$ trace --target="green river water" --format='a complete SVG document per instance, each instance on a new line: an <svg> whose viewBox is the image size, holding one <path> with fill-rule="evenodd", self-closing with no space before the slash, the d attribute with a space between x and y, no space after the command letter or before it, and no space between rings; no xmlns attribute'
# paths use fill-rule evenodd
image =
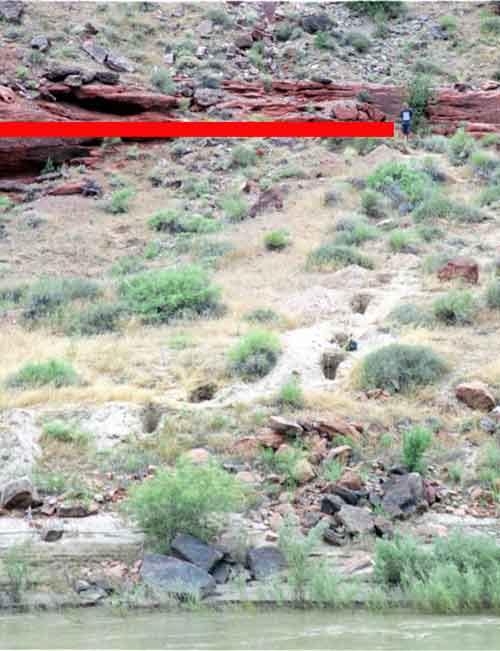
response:
<svg viewBox="0 0 500 651"><path fill-rule="evenodd" d="M93 609L55 613L0 615L0 649L270 649L393 650L481 650L500 649L500 618L484 615L458 617L418 615L402 612L386 614L372 614L364 611L292 610L199 612L153 613L129 613L124 617Z"/></svg>

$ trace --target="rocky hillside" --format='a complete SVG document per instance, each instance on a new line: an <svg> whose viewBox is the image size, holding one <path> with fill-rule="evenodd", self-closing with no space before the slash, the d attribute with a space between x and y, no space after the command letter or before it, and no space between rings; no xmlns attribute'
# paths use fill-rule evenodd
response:
<svg viewBox="0 0 500 651"><path fill-rule="evenodd" d="M146 119L215 118L391 119L417 74L432 75L419 129L409 141L289 139L67 142L21 141L0 143L0 383L0 557L0 605L20 601L12 585L12 548L27 568L37 564L30 587L35 602L88 604L133 591L139 579L171 589L174 576L231 601L246 590L260 601L269 574L281 572L292 557L279 532L318 536L316 553L343 578L371 577L376 539L390 541L397 530L429 543L458 526L498 538L500 364L497 359L500 294L497 224L500 204L499 107L494 56L499 18L493 4L410 3L370 15L358 3L221 5L0 2L0 29L6 64L0 83L1 119ZM204 510L197 521L173 530L169 520L148 521L159 500L167 513L170 476L176 477L176 506L195 484ZM214 538L208 511L214 504L231 514ZM143 557L143 543L164 553ZM126 503L135 517L125 523L121 516Z"/></svg>

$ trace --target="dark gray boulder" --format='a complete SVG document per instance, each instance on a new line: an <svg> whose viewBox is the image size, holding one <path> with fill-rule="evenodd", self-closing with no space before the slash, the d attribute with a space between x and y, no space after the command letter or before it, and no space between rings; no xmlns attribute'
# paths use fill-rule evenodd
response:
<svg viewBox="0 0 500 651"><path fill-rule="evenodd" d="M372 513L361 507L352 506L345 504L339 512L334 515L335 520L339 525L343 526L346 532L351 535L360 535L374 532L374 517Z"/></svg>
<svg viewBox="0 0 500 651"><path fill-rule="evenodd" d="M331 20L327 14L315 14L311 15L302 17L302 27L306 32L310 34L314 34L318 32L322 32L327 31L331 28L332 24Z"/></svg>
<svg viewBox="0 0 500 651"><path fill-rule="evenodd" d="M334 514L340 511L345 504L344 500L340 496L333 494L327 494L322 498L320 508L321 512L330 515Z"/></svg>
<svg viewBox="0 0 500 651"><path fill-rule="evenodd" d="M394 518L403 518L419 510L424 510L427 506L425 499L424 485L422 477L419 473L408 473L410 474L399 476L395 476L384 485L384 495L381 502L381 506L385 513Z"/></svg>
<svg viewBox="0 0 500 651"><path fill-rule="evenodd" d="M262 580L266 579L271 575L279 572L287 567L287 563L281 551L276 546L270 545L265 545L248 551L247 555L246 564L252 575L257 580Z"/></svg>
<svg viewBox="0 0 500 651"><path fill-rule="evenodd" d="M191 535L185 534L180 534L176 536L171 545L171 550L176 557L189 562L203 569L209 573L217 563L223 559L224 554L214 546L207 544Z"/></svg>
<svg viewBox="0 0 500 651"><path fill-rule="evenodd" d="M0 4L0 17L7 22L14 23L20 23L24 10L24 2L16 0L3 0Z"/></svg>
<svg viewBox="0 0 500 651"><path fill-rule="evenodd" d="M0 508L11 509L26 509L32 504L34 491L32 483L28 477L24 477L19 479L13 480L4 485L0 493Z"/></svg>
<svg viewBox="0 0 500 651"><path fill-rule="evenodd" d="M157 590L182 597L192 595L206 596L215 590L216 583L213 577L204 570L192 564L174 557L155 554L147 554L144 558L140 573L140 577L144 582Z"/></svg>

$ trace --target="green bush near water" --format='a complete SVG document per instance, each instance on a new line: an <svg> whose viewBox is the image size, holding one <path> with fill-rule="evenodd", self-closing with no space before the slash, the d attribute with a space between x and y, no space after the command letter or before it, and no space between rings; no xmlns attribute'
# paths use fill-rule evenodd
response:
<svg viewBox="0 0 500 651"><path fill-rule="evenodd" d="M377 540L375 560L375 580L385 588L400 587L411 606L424 612L454 614L474 612L487 608L498 612L500 608L500 548L494 538L475 534L466 534L456 530L449 537L439 538L429 547L424 548L415 540L409 537L397 536L393 541Z"/></svg>
<svg viewBox="0 0 500 651"><path fill-rule="evenodd" d="M126 510L136 521L151 541L162 551L167 551L174 537L178 534L189 534L208 542L216 534L218 527L210 516L214 513L226 513L240 510L244 507L247 491L244 485L214 462L196 465L180 459L172 471L161 470L151 479L132 489L126 502Z"/></svg>

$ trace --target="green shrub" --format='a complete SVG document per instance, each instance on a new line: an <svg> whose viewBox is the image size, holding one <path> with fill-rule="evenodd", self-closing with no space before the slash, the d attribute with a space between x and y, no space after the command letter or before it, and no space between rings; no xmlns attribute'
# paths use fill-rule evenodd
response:
<svg viewBox="0 0 500 651"><path fill-rule="evenodd" d="M277 363L281 350L279 339L275 334L260 330L256 330L248 333L232 348L229 354L230 366L231 370L245 379L251 379L263 377L269 373Z"/></svg>
<svg viewBox="0 0 500 651"><path fill-rule="evenodd" d="M438 226L433 225L421 224L416 230L419 237L425 242L430 242L444 238L444 233Z"/></svg>
<svg viewBox="0 0 500 651"><path fill-rule="evenodd" d="M481 452L478 465L479 475L480 480L486 484L488 488L493 489L498 499L498 495L500 484L500 444L496 441L490 441Z"/></svg>
<svg viewBox="0 0 500 651"><path fill-rule="evenodd" d="M195 175L185 177L182 182L182 190L185 195L193 199L206 197L210 196L211 188L209 179L205 177L201 178Z"/></svg>
<svg viewBox="0 0 500 651"><path fill-rule="evenodd" d="M474 150L476 146L474 139L471 135L466 132L464 128L459 128L455 133L448 141L448 156L451 163L456 166L465 164Z"/></svg>
<svg viewBox="0 0 500 651"><path fill-rule="evenodd" d="M472 323L477 309L477 302L473 294L466 290L457 289L448 292L434 301L433 306L433 312L436 319L448 325L463 325Z"/></svg>
<svg viewBox="0 0 500 651"><path fill-rule="evenodd" d="M220 199L220 207L229 221L233 223L243 221L248 216L250 208L249 203L237 194L233 193L229 193Z"/></svg>
<svg viewBox="0 0 500 651"><path fill-rule="evenodd" d="M174 318L190 315L197 316L212 312L218 308L219 302L220 290L211 283L205 271L195 266L189 266L176 269L170 269L146 272L124 278L120 284L119 291L127 308L133 313L138 314L144 322L153 323L167 322Z"/></svg>
<svg viewBox="0 0 500 651"><path fill-rule="evenodd" d="M172 234L187 233L206 234L215 232L219 229L220 225L216 220L198 215L183 215L173 210L159 210L148 221L148 225L153 229L159 232L167 232Z"/></svg>
<svg viewBox="0 0 500 651"><path fill-rule="evenodd" d="M289 22L285 22L278 25L275 29L273 33L275 36L278 42L285 42L291 39L293 34L294 30L293 24Z"/></svg>
<svg viewBox="0 0 500 651"><path fill-rule="evenodd" d="M240 167L248 167L256 164L257 160L257 154L254 148L244 145L239 145L233 149L232 154L231 161L233 166Z"/></svg>
<svg viewBox="0 0 500 651"><path fill-rule="evenodd" d="M145 266L143 261L140 257L136 256L127 256L127 255L119 258L111 268L110 270L110 274L115 277L119 277L131 274L137 273L144 270Z"/></svg>
<svg viewBox="0 0 500 651"><path fill-rule="evenodd" d="M377 219L381 218L385 216L384 203L384 198L382 194L374 190L368 189L361 192L361 203L362 211L369 217Z"/></svg>
<svg viewBox="0 0 500 651"><path fill-rule="evenodd" d="M500 550L494 538L476 534L466 534L458 530L447 537L437 539L432 546L424 549L412 538L398 536L392 541L377 540L375 560L375 578L385 587L398 586L402 589L411 606L427 612L438 613L454 613L477 612L484 608L490 608L496 610L500 607L500 597L498 589L498 581L500 577Z"/></svg>
<svg viewBox="0 0 500 651"><path fill-rule="evenodd" d="M354 219L352 222L352 227L340 233L335 239L335 245L340 246L358 246L367 241L375 239L378 237L378 232L377 228L368 223L363 219Z"/></svg>
<svg viewBox="0 0 500 651"><path fill-rule="evenodd" d="M424 74L418 74L408 83L408 104L413 110L413 129L417 130L425 125L426 118L429 103L432 99L433 95L430 80L428 76Z"/></svg>
<svg viewBox="0 0 500 651"><path fill-rule="evenodd" d="M430 446L432 442L432 434L430 430L423 427L415 426L404 432L403 439L403 460L410 472L418 472L422 474L424 473L423 455Z"/></svg>
<svg viewBox="0 0 500 651"><path fill-rule="evenodd" d="M401 344L390 344L368 354L362 362L359 382L362 389L372 389L377 388L384 389L392 393L407 392L416 387L436 383L448 368L446 363L430 349L424 346Z"/></svg>
<svg viewBox="0 0 500 651"><path fill-rule="evenodd" d="M296 470L299 465L305 458L305 454L304 450L298 447L291 447L277 453L271 448L262 449L259 459L260 463L268 473L274 473L283 477L283 482L286 487L291 489L296 488L298 483L296 474Z"/></svg>
<svg viewBox="0 0 500 651"><path fill-rule="evenodd" d="M324 462L323 467L323 476L325 480L331 483L335 483L340 480L343 473L344 468L341 462L337 459L331 459Z"/></svg>
<svg viewBox="0 0 500 651"><path fill-rule="evenodd" d="M481 192L479 198L479 202L481 206L495 206L500 204L500 183L491 185Z"/></svg>
<svg viewBox="0 0 500 651"><path fill-rule="evenodd" d="M158 90L162 93L166 95L174 95L176 90L174 82L170 73L166 69L160 68L155 68L151 75L151 83L153 87Z"/></svg>
<svg viewBox="0 0 500 651"><path fill-rule="evenodd" d="M372 42L366 35L360 32L352 31L345 34L345 43L349 45L355 49L359 53L365 53L371 48Z"/></svg>
<svg viewBox="0 0 500 651"><path fill-rule="evenodd" d="M432 183L428 176L414 165L396 161L392 161L379 165L376 169L367 179L367 183L369 187L385 194L389 192L394 185L397 185L407 198L410 203L417 204L423 200L428 194Z"/></svg>
<svg viewBox="0 0 500 651"><path fill-rule="evenodd" d="M479 142L480 146L485 148L492 147L496 148L496 147L500 146L500 134L496 133L488 133L481 137Z"/></svg>
<svg viewBox="0 0 500 651"><path fill-rule="evenodd" d="M445 197L438 192L434 192L412 211L412 217L416 223L429 220L451 218L456 208L455 202Z"/></svg>
<svg viewBox="0 0 500 651"><path fill-rule="evenodd" d="M482 179L489 180L498 168L500 162L498 158L490 152L481 150L475 150L470 156L469 161L473 171L476 176Z"/></svg>
<svg viewBox="0 0 500 651"><path fill-rule="evenodd" d="M8 378L6 383L9 388L20 388L24 389L37 388L48 385L52 385L56 388L77 384L79 380L76 372L72 366L68 363L57 359L52 359L46 362L40 363L31 362L24 365L19 371Z"/></svg>
<svg viewBox="0 0 500 651"><path fill-rule="evenodd" d="M263 323L278 322L280 319L278 314L271 309L263 308L258 308L245 314L244 319L250 322Z"/></svg>
<svg viewBox="0 0 500 651"><path fill-rule="evenodd" d="M280 251L286 248L290 243L289 235L287 231L283 229L279 229L271 232L265 235L264 240L265 248L271 251Z"/></svg>
<svg viewBox="0 0 500 651"><path fill-rule="evenodd" d="M23 301L25 297L28 290L28 285L22 284L16 284L18 285L6 286L0 287L0 304L4 303L9 304L18 304Z"/></svg>
<svg viewBox="0 0 500 651"><path fill-rule="evenodd" d="M417 305L404 303L398 306L391 311L389 315L389 321L398 323L401 325L423 325L429 322L430 316L426 310Z"/></svg>
<svg viewBox="0 0 500 651"><path fill-rule="evenodd" d="M298 409L302 409L305 405L305 398L299 379L294 376L292 376L286 383L282 385L277 398L277 403L281 408Z"/></svg>
<svg viewBox="0 0 500 651"><path fill-rule="evenodd" d="M488 16L484 17L481 23L481 31L483 34L496 36L500 34L500 16Z"/></svg>
<svg viewBox="0 0 500 651"><path fill-rule="evenodd" d="M440 17L438 23L441 29L449 36L453 35L457 30L458 26L456 16L449 15L445 15Z"/></svg>
<svg viewBox="0 0 500 651"><path fill-rule="evenodd" d="M295 178L301 179L302 178L306 178L306 172L298 166L294 164L288 164L281 168L276 171L273 175L273 181L277 182L284 179Z"/></svg>
<svg viewBox="0 0 500 651"><path fill-rule="evenodd" d="M178 534L189 534L209 542L219 529L211 516L214 513L226 513L242 509L245 503L245 486L214 462L194 466L181 458L172 471L160 470L153 479L144 482L131 490L126 504L126 508L146 534L158 547L161 551L167 551L174 537Z"/></svg>
<svg viewBox="0 0 500 651"><path fill-rule="evenodd" d="M406 10L406 3L398 0L372 0L368 2L364 0L350 2L347 6L349 10L357 14L363 14L375 18L382 16L387 19L395 19L402 15Z"/></svg>
<svg viewBox="0 0 500 651"><path fill-rule="evenodd" d="M359 252L355 249L349 246L342 246L332 242L320 246L309 254L306 265L308 270L317 270L324 271L333 270L350 265L356 265L368 269L374 269L373 261L367 256Z"/></svg>
<svg viewBox="0 0 500 651"><path fill-rule="evenodd" d="M211 20L214 24L219 25L223 27L230 27L233 23L233 17L224 9L214 8L207 11L206 14L207 19Z"/></svg>
<svg viewBox="0 0 500 651"><path fill-rule="evenodd" d="M336 44L334 39L331 35L326 32L317 32L314 37L314 44L318 49L323 50L334 51L336 48Z"/></svg>
<svg viewBox="0 0 500 651"><path fill-rule="evenodd" d="M413 231L406 229L396 229L391 232L389 239L389 245L392 251L397 252L405 252L411 250L411 246L415 241L415 237Z"/></svg>
<svg viewBox="0 0 500 651"><path fill-rule="evenodd" d="M104 204L104 210L111 214L123 214L128 212L130 199L135 195L135 190L131 188L127 187L117 190L112 193L111 198L108 202Z"/></svg>
<svg viewBox="0 0 500 651"><path fill-rule="evenodd" d="M75 313L71 315L65 329L68 334L72 335L91 336L116 331L118 327L119 321L123 314L124 310L122 304L116 303L101 302L92 305L84 310Z"/></svg>
<svg viewBox="0 0 500 651"><path fill-rule="evenodd" d="M489 285L486 291L486 302L489 308L494 309L500 309L500 280L495 280Z"/></svg>
<svg viewBox="0 0 500 651"><path fill-rule="evenodd" d="M200 263L207 267L214 268L219 268L222 264L224 258L237 249L232 242L217 240L206 238L201 239L197 238L191 242L191 253Z"/></svg>
<svg viewBox="0 0 500 651"><path fill-rule="evenodd" d="M427 151L437 153L446 153L448 145L448 140L445 136L439 135L432 135L424 137L420 142L420 145Z"/></svg>
<svg viewBox="0 0 500 651"><path fill-rule="evenodd" d="M12 208L14 204L13 203L8 196L0 195L0 214L2 213L6 213Z"/></svg>
<svg viewBox="0 0 500 651"><path fill-rule="evenodd" d="M42 438L71 444L81 447L87 447L94 440L92 434L77 429L73 426L62 421L55 420L47 423L43 426L42 434Z"/></svg>
<svg viewBox="0 0 500 651"><path fill-rule="evenodd" d="M53 314L64 305L76 299L91 300L102 294L102 290L96 282L86 279L73 277L59 279L42 278L31 286L28 291L24 303L23 312L23 316L26 320L33 321Z"/></svg>

